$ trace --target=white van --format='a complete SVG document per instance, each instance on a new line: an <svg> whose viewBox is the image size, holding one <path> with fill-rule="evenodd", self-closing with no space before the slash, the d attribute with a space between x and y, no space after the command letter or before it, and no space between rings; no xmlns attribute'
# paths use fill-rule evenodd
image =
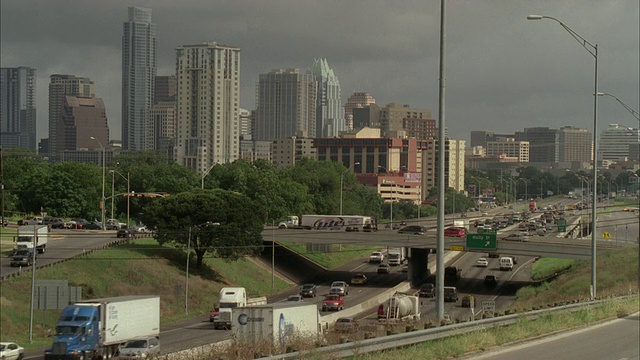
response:
<svg viewBox="0 0 640 360"><path fill-rule="evenodd" d="M510 257L501 257L499 261L500 263L500 270L511 271L513 270L514 263L512 258Z"/></svg>

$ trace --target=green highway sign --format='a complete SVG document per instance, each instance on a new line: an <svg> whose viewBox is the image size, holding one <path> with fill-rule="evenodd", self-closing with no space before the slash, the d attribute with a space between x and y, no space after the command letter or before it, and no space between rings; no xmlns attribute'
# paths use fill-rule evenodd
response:
<svg viewBox="0 0 640 360"><path fill-rule="evenodd" d="M496 235L495 233L491 234L467 234L466 243L466 247L469 249L488 249L495 250L497 246Z"/></svg>

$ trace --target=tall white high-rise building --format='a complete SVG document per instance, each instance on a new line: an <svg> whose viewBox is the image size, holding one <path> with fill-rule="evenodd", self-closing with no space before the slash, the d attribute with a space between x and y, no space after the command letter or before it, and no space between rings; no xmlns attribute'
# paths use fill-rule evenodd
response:
<svg viewBox="0 0 640 360"><path fill-rule="evenodd" d="M27 67L18 67L14 68L0 68L0 146L7 148L14 147L26 148L32 151L37 151L36 132L36 121L35 90L36 84L35 69Z"/></svg>
<svg viewBox="0 0 640 360"><path fill-rule="evenodd" d="M174 157L177 163L193 169L203 175L213 164L234 162L239 156L240 126L239 122L240 86L240 48L209 42L198 45L185 45L177 48L176 70L177 84L177 110L176 141L174 149Z"/></svg>
<svg viewBox="0 0 640 360"><path fill-rule="evenodd" d="M329 66L326 59L315 59L313 64L309 71L315 76L317 85L316 120L316 137L337 137L341 131L346 130L344 115L341 100L341 88L337 77Z"/></svg>
<svg viewBox="0 0 640 360"><path fill-rule="evenodd" d="M122 42L122 145L125 150L154 150L153 131L153 122L150 115L150 110L154 103L154 92L157 67L156 56L157 52L156 37L156 27L152 20L152 9L136 7L128 7L128 21L124 23Z"/></svg>
<svg viewBox="0 0 640 360"><path fill-rule="evenodd" d="M307 72L303 72L298 69L276 69L266 74L260 74L257 86L256 96L255 139L269 141L288 138L302 133L304 137L314 137L319 136L316 132L316 124L317 86L314 76Z"/></svg>

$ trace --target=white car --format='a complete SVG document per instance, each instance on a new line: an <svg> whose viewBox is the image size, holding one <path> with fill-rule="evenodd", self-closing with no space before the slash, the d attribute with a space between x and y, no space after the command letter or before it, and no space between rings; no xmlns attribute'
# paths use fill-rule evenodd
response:
<svg viewBox="0 0 640 360"><path fill-rule="evenodd" d="M512 241L528 241L530 237L529 236L528 234L523 232L518 232L520 233L515 233L507 236L503 239L505 240Z"/></svg>
<svg viewBox="0 0 640 360"><path fill-rule="evenodd" d="M21 360L24 356L24 348L15 343L7 342L0 342L0 359L5 360Z"/></svg>
<svg viewBox="0 0 640 360"><path fill-rule="evenodd" d="M384 259L384 256L382 252L378 251L374 252L370 255L369 260L370 263L376 262L377 263L382 263Z"/></svg>
<svg viewBox="0 0 640 360"><path fill-rule="evenodd" d="M488 267L489 263L487 259L485 258L479 258L476 263L476 266L479 267Z"/></svg>

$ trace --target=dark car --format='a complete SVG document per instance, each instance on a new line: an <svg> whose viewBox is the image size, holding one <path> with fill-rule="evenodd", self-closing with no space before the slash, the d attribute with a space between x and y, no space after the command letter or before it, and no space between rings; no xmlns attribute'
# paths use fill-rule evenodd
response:
<svg viewBox="0 0 640 360"><path fill-rule="evenodd" d="M484 285L488 287L493 287L497 285L497 277L494 275L486 275L484 279Z"/></svg>
<svg viewBox="0 0 640 360"><path fill-rule="evenodd" d="M420 226L410 225L412 226L407 226L398 230L398 233L403 234L405 234L424 235L426 230L424 227Z"/></svg>
<svg viewBox="0 0 640 360"><path fill-rule="evenodd" d="M128 230L124 229L119 229L117 232L117 237L120 238L125 238L130 236L130 234Z"/></svg>
<svg viewBox="0 0 640 360"><path fill-rule="evenodd" d="M314 284L304 284L301 289L300 294L301 296L306 297L316 297L317 295L317 286Z"/></svg>
<svg viewBox="0 0 640 360"><path fill-rule="evenodd" d="M458 293L456 287L449 286L445 286L444 289L444 301L447 302L457 302L458 300Z"/></svg>
<svg viewBox="0 0 640 360"><path fill-rule="evenodd" d="M466 295L468 296L464 296L461 301L461 307L465 307L470 308L471 306L471 300L470 296Z"/></svg>
<svg viewBox="0 0 640 360"><path fill-rule="evenodd" d="M435 297L435 288L434 284L430 283L422 284L418 292L419 297Z"/></svg>
<svg viewBox="0 0 640 360"><path fill-rule="evenodd" d="M95 222L89 222L83 226L84 229L93 230L102 230L102 226L101 223Z"/></svg>
<svg viewBox="0 0 640 360"><path fill-rule="evenodd" d="M18 249L12 256L10 266L29 266L33 264L34 258L34 253L29 249Z"/></svg>

